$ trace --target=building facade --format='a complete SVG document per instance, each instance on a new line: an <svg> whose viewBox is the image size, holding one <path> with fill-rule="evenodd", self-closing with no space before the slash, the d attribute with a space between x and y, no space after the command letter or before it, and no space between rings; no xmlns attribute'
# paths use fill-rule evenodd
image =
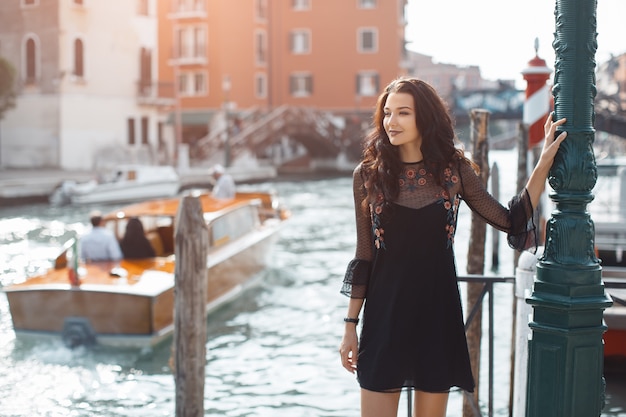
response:
<svg viewBox="0 0 626 417"><path fill-rule="evenodd" d="M0 54L16 68L17 106L6 113L0 124L0 168L33 168L42 167L95 170L115 159L125 158L125 162L173 162L178 144L192 143L208 134L216 116L228 112L233 118L244 112L267 112L281 106L309 107L342 115L358 113L370 115L381 88L393 79L407 73L404 33L406 0L3 0L0 4Z"/></svg>
<svg viewBox="0 0 626 417"><path fill-rule="evenodd" d="M176 85L177 107L168 117L169 122L180 124L179 141L192 142L207 134L212 119L224 108L234 114L255 109L266 111L283 105L309 107L340 113L363 111L371 112L381 88L393 79L406 73L404 39L406 0L169 0L159 2L159 73L164 82Z"/></svg>
<svg viewBox="0 0 626 417"><path fill-rule="evenodd" d="M127 161L136 162L154 158L160 148L164 148L164 140L158 136L164 130L159 110L163 106L171 106L173 102L150 92L151 79L158 79L157 16L157 0L130 1L126 0L8 0L0 2L0 54L12 64L16 71L17 106L5 114L0 124L0 166L7 168L36 168L47 167L90 170L99 168L122 155Z"/></svg>

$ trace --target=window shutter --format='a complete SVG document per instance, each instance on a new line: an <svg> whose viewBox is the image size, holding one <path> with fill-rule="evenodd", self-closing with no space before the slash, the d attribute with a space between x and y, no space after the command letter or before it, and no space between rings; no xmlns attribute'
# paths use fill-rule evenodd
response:
<svg viewBox="0 0 626 417"><path fill-rule="evenodd" d="M312 75L308 75L306 78L306 88L308 93L312 94L313 92L313 79Z"/></svg>

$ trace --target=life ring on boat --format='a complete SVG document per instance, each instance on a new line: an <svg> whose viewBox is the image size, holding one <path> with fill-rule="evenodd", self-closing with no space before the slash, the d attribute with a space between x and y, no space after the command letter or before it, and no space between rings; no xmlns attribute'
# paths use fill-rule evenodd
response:
<svg viewBox="0 0 626 417"><path fill-rule="evenodd" d="M96 339L95 334L87 319L78 317L71 317L65 319L61 337L65 345L69 348L73 349L82 346L90 346L96 343Z"/></svg>

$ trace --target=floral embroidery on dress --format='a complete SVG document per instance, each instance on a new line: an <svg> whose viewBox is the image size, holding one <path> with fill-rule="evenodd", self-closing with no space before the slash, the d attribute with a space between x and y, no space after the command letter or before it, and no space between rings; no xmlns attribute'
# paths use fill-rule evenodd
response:
<svg viewBox="0 0 626 417"><path fill-rule="evenodd" d="M450 167L446 167L443 173L443 186L435 196L437 204L442 204L447 213L445 229L447 233L447 249L453 245L457 222L458 210L461 200L459 195L450 196L450 191L459 181L459 177L454 173ZM423 168L406 167L400 175L399 180L400 189L406 191L416 191L419 187L427 185L432 180L433 175ZM372 229L373 236L376 249L385 249L384 236L384 230L382 226L381 214L385 205L385 200L382 193L377 195L376 202L370 204L370 209Z"/></svg>
<svg viewBox="0 0 626 417"><path fill-rule="evenodd" d="M444 187L437 196L438 198L437 202L443 205L447 212L447 219L446 230L448 233L448 238L447 247L450 248L454 242L454 239L456 228L458 209L460 202L460 198L456 194L452 200L448 190L451 189L454 184L458 183L459 177L453 174L452 170L449 167L444 170Z"/></svg>
<svg viewBox="0 0 626 417"><path fill-rule="evenodd" d="M371 221L372 225L372 230L374 237L374 244L377 249L385 249L384 238L384 229L382 228L380 216L382 212L382 207L384 203L384 198L383 194L378 194L376 204L370 204Z"/></svg>
<svg viewBox="0 0 626 417"><path fill-rule="evenodd" d="M399 184L401 188L410 191L415 191L419 186L423 186L427 184L427 177L432 176L423 168L417 169L408 167L404 170L399 179Z"/></svg>

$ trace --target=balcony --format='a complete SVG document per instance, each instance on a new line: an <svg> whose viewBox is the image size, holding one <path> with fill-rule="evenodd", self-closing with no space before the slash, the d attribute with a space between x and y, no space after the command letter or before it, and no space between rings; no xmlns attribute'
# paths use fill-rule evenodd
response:
<svg viewBox="0 0 626 417"><path fill-rule="evenodd" d="M177 57L175 56L169 59L168 64L171 66L191 66L198 65L203 66L208 64L208 60L206 56L200 54L195 56L181 56Z"/></svg>
<svg viewBox="0 0 626 417"><path fill-rule="evenodd" d="M204 2L200 1L192 2L180 1L182 2L174 2L168 15L168 18L172 20L186 19L203 18L207 18L207 13Z"/></svg>
<svg viewBox="0 0 626 417"><path fill-rule="evenodd" d="M138 104L142 105L157 106L173 106L175 103L175 98L174 83L168 82L155 82L148 80L141 80L137 82L137 96Z"/></svg>

